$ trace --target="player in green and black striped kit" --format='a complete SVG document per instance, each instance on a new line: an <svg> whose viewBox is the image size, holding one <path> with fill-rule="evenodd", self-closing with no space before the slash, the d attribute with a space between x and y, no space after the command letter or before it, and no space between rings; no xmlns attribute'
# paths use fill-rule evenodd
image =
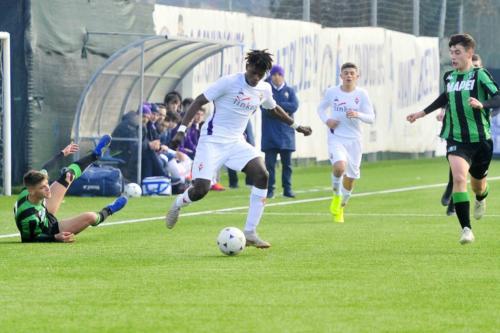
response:
<svg viewBox="0 0 500 333"><path fill-rule="evenodd" d="M23 180L25 187L20 194L14 208L16 224L20 232L22 242L74 242L74 235L91 225L95 226L102 222L110 215L123 208L128 201L124 196L120 197L111 204L105 207L99 213L89 212L58 222L55 216L66 193L67 189L74 179L78 178L88 165L94 162L110 144L111 138L108 134L101 138L93 152L72 164L63 170L60 178L49 186L48 179L46 171L31 170L26 173ZM43 167L45 168L67 154L63 153L70 145Z"/></svg>
<svg viewBox="0 0 500 333"><path fill-rule="evenodd" d="M411 114L407 117L408 121L412 122L439 108L449 105L443 120L441 137L447 140L447 156L453 176L453 192L452 197L458 219L462 228L460 244L467 244L474 240L470 222L470 209L469 196L467 190L467 171L471 176L471 187L476 196L474 208L474 218L479 219L483 216L485 209L485 199L489 190L486 178L493 151L490 129L490 109L500 107L500 93L498 87L488 72L482 68L474 68L472 62L475 46L475 40L468 34L458 34L450 37L449 43L452 65L455 69L446 73L444 77L445 91L430 105L422 111Z"/></svg>

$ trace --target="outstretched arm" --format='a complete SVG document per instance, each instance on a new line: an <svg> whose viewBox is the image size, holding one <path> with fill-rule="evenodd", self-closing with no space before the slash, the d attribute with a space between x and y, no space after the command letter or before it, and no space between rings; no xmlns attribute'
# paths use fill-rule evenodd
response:
<svg viewBox="0 0 500 333"><path fill-rule="evenodd" d="M78 151L79 150L79 146L75 143L71 143L55 155L48 161L42 166L42 169L47 171L54 167L58 161L62 160L62 158L72 154Z"/></svg>
<svg viewBox="0 0 500 333"><path fill-rule="evenodd" d="M448 99L446 93L443 92L438 98L437 98L428 106L422 111L416 112L409 115L408 115L406 119L411 123L415 122L417 119L421 118L434 111L447 105L448 103Z"/></svg>
<svg viewBox="0 0 500 333"><path fill-rule="evenodd" d="M288 125L293 128L298 132L302 133L306 136L310 135L312 133L312 129L308 126L301 126L295 123L293 118L292 118L278 105L276 105L276 107L263 112L270 112L272 116L273 116Z"/></svg>
<svg viewBox="0 0 500 333"><path fill-rule="evenodd" d="M430 113L438 109L445 107L448 103L448 99L446 93L443 92L443 93L436 98L432 103L423 110L426 114Z"/></svg>

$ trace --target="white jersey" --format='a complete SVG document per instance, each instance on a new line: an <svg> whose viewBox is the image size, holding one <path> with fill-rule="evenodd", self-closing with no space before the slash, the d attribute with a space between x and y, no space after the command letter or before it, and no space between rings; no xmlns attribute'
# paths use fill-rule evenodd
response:
<svg viewBox="0 0 500 333"><path fill-rule="evenodd" d="M352 92L345 92L338 86L326 90L325 95L319 106L317 111L319 116L325 124L329 118L340 122L335 129L329 129L328 134L329 142L336 136L351 139L356 139L361 140L362 136L361 121L367 123L373 123L375 117L373 107L367 93L364 89L356 87ZM347 118L346 113L351 110L358 112L359 118Z"/></svg>
<svg viewBox="0 0 500 333"><path fill-rule="evenodd" d="M264 81L260 81L257 86L253 87L247 84L245 78L244 73L240 73L222 77L205 90L203 94L207 100L214 102L214 110L209 120L205 122L201 130L200 141L223 143L227 143L242 140L244 132L251 115L258 110L261 105L267 109L272 109L276 107L276 103L273 98L270 84Z"/></svg>

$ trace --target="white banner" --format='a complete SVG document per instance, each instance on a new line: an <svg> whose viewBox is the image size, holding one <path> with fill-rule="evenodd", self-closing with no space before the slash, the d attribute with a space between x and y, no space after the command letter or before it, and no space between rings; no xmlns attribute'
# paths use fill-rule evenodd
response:
<svg viewBox="0 0 500 333"><path fill-rule="evenodd" d="M244 70L244 55L250 49L269 49L275 56L275 62L285 68L286 83L296 90L300 104L296 117L297 122L312 126L314 134L306 139L297 134L297 151L293 156L301 158L312 157L322 160L327 159L326 128L315 112L326 88L340 83L339 73L341 64L348 61L356 63L360 69L359 85L367 90L373 102L377 118L374 124L364 126L364 152L390 151L395 152L413 152L434 151L439 141L437 135L440 125L431 115L411 125L404 120L407 114L421 110L439 95L439 58L437 38L417 37L380 28L323 28L318 24L289 20L280 20L248 16L244 14L156 5L153 17L157 34L166 34L172 37L181 36L195 38L204 38L241 43L242 47L225 50L222 71L220 55L215 56L198 65L183 83L184 96L196 96L220 76ZM256 134L256 143L260 147L260 114L256 113L253 123Z"/></svg>

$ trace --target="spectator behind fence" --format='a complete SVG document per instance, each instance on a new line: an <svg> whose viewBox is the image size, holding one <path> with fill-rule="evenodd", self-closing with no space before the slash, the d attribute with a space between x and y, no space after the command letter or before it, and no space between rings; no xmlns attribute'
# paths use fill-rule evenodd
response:
<svg viewBox="0 0 500 333"><path fill-rule="evenodd" d="M129 111L128 113L124 114L120 122L112 133L112 137L115 138L111 143L110 149L114 157L121 159L126 162L121 168L123 176L126 180L135 182L137 179L137 167L138 145L136 141L126 141L120 139L127 139L138 138L138 134L140 122L140 115L135 111Z"/></svg>
<svg viewBox="0 0 500 333"><path fill-rule="evenodd" d="M180 113L181 111L182 96L177 92L173 91L168 93L165 97L164 102L167 112L170 111Z"/></svg>
<svg viewBox="0 0 500 333"><path fill-rule="evenodd" d="M274 197L275 181L275 170L277 155L280 155L282 166L282 178L283 196L291 198L295 197L292 187L292 173L291 156L293 151L295 151L295 130L271 115L272 114L266 110L262 113L262 132L261 149L265 154L265 161L266 167L269 173L269 180L267 197L270 198ZM298 100L294 90L285 83L284 74L284 69L278 65L274 65L267 80L272 86L273 97L276 102L292 119L298 108Z"/></svg>
<svg viewBox="0 0 500 333"><path fill-rule="evenodd" d="M179 151L185 153L193 161L195 154L198 141L200 134L201 127L204 121L205 111L202 107L195 115L190 125L186 131L185 138L183 142L179 147Z"/></svg>
<svg viewBox="0 0 500 333"><path fill-rule="evenodd" d="M187 111L189 107L193 102L194 101L193 98L187 97L182 102L182 108L181 113L183 113Z"/></svg>
<svg viewBox="0 0 500 333"><path fill-rule="evenodd" d="M160 140L161 144L169 146L170 140L171 140L175 134L175 128L177 128L181 120L181 118L179 114L175 112L169 111L167 111L166 116L163 122L162 127L163 131L160 135Z"/></svg>
<svg viewBox="0 0 500 333"><path fill-rule="evenodd" d="M159 139L159 135L156 133L156 129L154 127L154 133L151 132L153 127L151 125L152 120L155 119L149 105L145 103L142 109L143 116L142 121L143 130L142 137L142 163L141 167L142 179L147 178L145 177L160 176L166 177L168 176L157 154L168 149L165 145L162 145Z"/></svg>

